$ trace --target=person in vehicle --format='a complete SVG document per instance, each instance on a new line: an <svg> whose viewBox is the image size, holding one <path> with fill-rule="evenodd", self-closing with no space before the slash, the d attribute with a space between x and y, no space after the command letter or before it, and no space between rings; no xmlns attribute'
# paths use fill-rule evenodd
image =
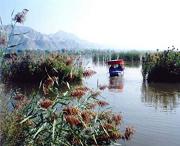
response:
<svg viewBox="0 0 180 146"><path fill-rule="evenodd" d="M116 69L116 70L121 71L123 71L123 69L122 65L119 64L117 68Z"/></svg>
<svg viewBox="0 0 180 146"><path fill-rule="evenodd" d="M114 65L111 65L109 69L109 72L115 71Z"/></svg>

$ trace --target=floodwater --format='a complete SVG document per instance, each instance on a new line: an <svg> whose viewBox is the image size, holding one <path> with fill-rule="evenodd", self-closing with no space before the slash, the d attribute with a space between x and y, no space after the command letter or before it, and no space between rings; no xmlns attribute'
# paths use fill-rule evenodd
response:
<svg viewBox="0 0 180 146"><path fill-rule="evenodd" d="M93 63L91 59L86 62L86 67L94 69L97 73L90 78L84 80L83 83L87 86L92 88L97 89L97 85L107 85L111 88L104 90L101 94L105 101L108 101L114 112L120 112L123 116L123 125L129 125L134 127L136 131L131 141L120 141L121 144L127 146L180 146L180 90L180 84L157 84L155 83L151 84L147 84L143 83L141 72L141 66L132 66L126 67L123 78L109 78L108 70L108 66L102 63Z"/></svg>

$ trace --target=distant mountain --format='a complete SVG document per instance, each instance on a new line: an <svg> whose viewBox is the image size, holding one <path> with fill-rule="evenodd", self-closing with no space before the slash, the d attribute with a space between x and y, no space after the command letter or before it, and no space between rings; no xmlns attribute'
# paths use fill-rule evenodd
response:
<svg viewBox="0 0 180 146"><path fill-rule="evenodd" d="M97 48L101 48L102 46L97 44L86 41L79 38L76 35L62 31L52 34L49 35L38 32L31 28L22 26L16 26L14 30L14 33L17 34L22 34L23 35L17 35L11 39L10 44L12 45L20 43L23 43L15 48L18 49L22 50L27 49L32 49L51 50L70 49L88 49L93 48L93 49ZM11 27L9 26L5 26L9 33L11 32ZM26 33L24 34L21 33Z"/></svg>

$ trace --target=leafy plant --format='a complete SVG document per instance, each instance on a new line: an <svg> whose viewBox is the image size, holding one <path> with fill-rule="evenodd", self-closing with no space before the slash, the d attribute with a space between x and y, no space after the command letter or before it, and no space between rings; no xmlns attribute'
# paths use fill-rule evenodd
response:
<svg viewBox="0 0 180 146"><path fill-rule="evenodd" d="M7 135L4 142L9 142L5 140L7 140L18 131L20 135L22 135L21 141L21 145L31 145L36 146L45 145L49 146L51 145L74 146L85 145L83 146L104 145L109 145L115 142L120 139L124 139L128 140L135 131L131 128L126 128L125 132L120 132L119 127L122 122L122 116L114 113L106 107L108 103L104 101L98 99L99 92L93 91L87 87L79 86L71 88L68 84L69 90L63 93L59 92L53 79L54 78L49 77L42 85L44 93L44 96L35 95L29 98L19 93L13 97L14 101L13 104L18 115L18 120L11 120L10 125L14 126L16 130L11 133L7 133L7 130L2 131ZM14 145L17 145L16 140L12 139L14 141ZM18 129L17 126L22 128ZM16 118L17 116L13 114Z"/></svg>
<svg viewBox="0 0 180 146"><path fill-rule="evenodd" d="M59 81L69 82L76 81L81 81L83 72L81 66L77 66L77 61L75 57L73 57L65 55L49 53L45 55L44 55L43 51L42 54L38 54L37 52L33 52L29 51L30 52L25 52L21 54L10 54L10 56L6 57L6 56L3 58L1 68L2 66L2 77L4 81L25 82L38 83L40 82L48 76L54 76L58 77Z"/></svg>
<svg viewBox="0 0 180 146"><path fill-rule="evenodd" d="M147 79L150 83L151 81L156 82L179 82L180 80L180 53L178 49L177 50L173 47L172 49L169 49L162 52L157 51L156 53L146 53L142 60L142 72L144 79Z"/></svg>

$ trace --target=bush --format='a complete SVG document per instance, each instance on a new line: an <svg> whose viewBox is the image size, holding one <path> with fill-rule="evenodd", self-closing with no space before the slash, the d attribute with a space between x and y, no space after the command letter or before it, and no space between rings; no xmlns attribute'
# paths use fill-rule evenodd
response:
<svg viewBox="0 0 180 146"><path fill-rule="evenodd" d="M142 68L143 78L148 80L148 82L180 82L180 52L174 48L161 52L157 51L156 53L146 53L142 60Z"/></svg>
<svg viewBox="0 0 180 146"><path fill-rule="evenodd" d="M43 52L40 56L38 53L34 52L25 52L21 54L6 54L3 59L1 67L2 67L2 77L4 81L25 82L29 82L38 83L49 76L55 76L59 78L59 81L69 81L67 82L76 81L81 81L82 75L82 68L76 64L76 58L65 55L57 54L43 54Z"/></svg>

